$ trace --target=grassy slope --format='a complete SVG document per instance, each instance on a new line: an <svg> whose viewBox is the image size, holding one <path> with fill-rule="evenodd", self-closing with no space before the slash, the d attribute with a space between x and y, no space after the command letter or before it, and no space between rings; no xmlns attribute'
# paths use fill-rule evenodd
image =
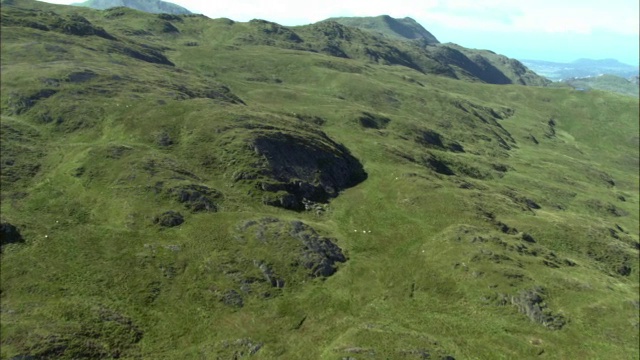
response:
<svg viewBox="0 0 640 360"><path fill-rule="evenodd" d="M528 358L543 351L548 358L629 358L638 357L637 310L631 302L638 300L638 251L631 246L638 241L638 100L602 92L475 84L419 73L408 68L384 66L267 46L236 46L231 39L251 26L195 17L171 22L181 33L162 34L154 16L131 11L114 19L104 12L17 1L62 13L75 11L122 40L126 31L152 29L148 35L127 37L160 48L176 67L148 63L118 54L104 55L109 40L14 27L2 29L3 162L11 151L19 164L41 164L35 177L26 165L17 181L3 181L2 218L19 226L27 244L4 246L2 258L2 358L38 350L69 338L67 355L87 352L87 337L104 348L121 350L123 358L231 358L237 338L264 344L254 358L412 358L411 350L427 349L435 356L448 354L460 359ZM241 144L250 135L237 124L249 121L293 130L291 113L323 117L322 131L346 146L363 162L369 179L335 198L323 215L293 212L262 205L251 184L231 181L233 173L251 164ZM235 241L237 223L265 216L302 220L337 240L350 259L328 280L315 279L278 290L270 300L247 294L244 307L236 310L221 303L215 291L235 287L223 270L253 258L257 249L246 249ZM170 200L147 189L157 181L176 182L176 169L194 173L203 183L224 193L218 214L190 214ZM570 319L562 330L553 331L531 321L511 305L499 306L491 298L500 294L512 295L538 285L546 287L548 308ZM63 79L82 68L99 75L85 83L60 82L57 93L21 114L11 113L11 93L28 94L47 87L43 78ZM537 257L518 253L491 241L470 243L465 232L515 245L521 243L517 235L502 234L481 214L485 213L536 238ZM426 149L414 141L415 131L429 128L465 146L465 154ZM185 89L219 89L222 82L248 106L202 97L179 100ZM458 175L445 177L396 154L417 158L429 152L448 160ZM182 210L187 222L177 228L158 230L149 218L165 209ZM483 107L515 112L498 123L512 135L508 150L498 145L499 127L482 122L490 117ZM365 129L354 120L365 110L392 119L385 129ZM156 135L166 132L176 141L168 148L156 146ZM535 200L542 208L532 211L521 203L521 197ZM162 165L154 176L144 170L151 159ZM608 229L617 225L629 232L614 239ZM615 272L622 262L633 268L627 277ZM560 268L543 265L554 251ZM42 123L46 113L63 118L60 122ZM609 212L606 204L613 205L624 217ZM144 334L139 342L132 341L138 328ZM561 259L569 259L578 265L564 266ZM507 256L499 261L487 254ZM494 170L504 164L506 172Z"/></svg>

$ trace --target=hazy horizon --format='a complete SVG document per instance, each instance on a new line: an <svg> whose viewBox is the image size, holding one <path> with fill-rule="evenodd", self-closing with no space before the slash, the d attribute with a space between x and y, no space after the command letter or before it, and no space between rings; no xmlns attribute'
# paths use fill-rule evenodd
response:
<svg viewBox="0 0 640 360"><path fill-rule="evenodd" d="M480 2L465 0L423 0L417 7L413 1L403 0L388 1L372 0L366 3L349 0L330 0L312 3L289 0L274 2L251 0L237 2L213 3L194 0L176 0L170 2L182 6L195 13L201 13L211 18L225 17L237 21L246 21L256 18L272 21L286 26L305 25L331 17L348 16L376 16L385 14L396 18L411 17L419 23L443 43L452 42L469 48L486 49L514 58L529 60L543 60L555 62L571 62L581 58L598 59L615 59L632 67L640 64L639 18L640 7L637 1L623 0L612 0L606 3L593 0L568 0L562 1L542 0L534 2L519 0L491 0ZM49 0L45 2L68 5L79 2L78 0Z"/></svg>

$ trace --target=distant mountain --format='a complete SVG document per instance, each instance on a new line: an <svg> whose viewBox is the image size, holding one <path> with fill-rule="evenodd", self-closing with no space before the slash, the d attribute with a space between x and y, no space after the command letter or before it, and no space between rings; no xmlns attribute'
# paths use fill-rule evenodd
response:
<svg viewBox="0 0 640 360"><path fill-rule="evenodd" d="M586 90L593 89L615 92L626 95L638 97L640 93L640 90L638 82L638 75L628 79L613 75L599 75L601 76L582 78L573 78L564 80L563 82L576 89Z"/></svg>
<svg viewBox="0 0 640 360"><path fill-rule="evenodd" d="M377 32L381 34L395 38L408 39L412 40L423 39L432 44L436 44L440 42L428 31L413 19L409 17L401 18L393 18L387 15L372 17L337 17L327 19L344 25Z"/></svg>
<svg viewBox="0 0 640 360"><path fill-rule="evenodd" d="M572 62L571 64L579 66L590 67L599 67L610 68L629 67L630 65L621 62L615 59L594 59L582 58Z"/></svg>
<svg viewBox="0 0 640 360"><path fill-rule="evenodd" d="M625 78L629 78L638 75L639 71L639 67L622 63L614 59L603 59L599 60L589 59L579 59L570 63L565 63L535 60L521 60L526 66L540 75L544 76L554 81L559 81L572 78L580 78L596 76L607 74L614 75Z"/></svg>
<svg viewBox="0 0 640 360"><path fill-rule="evenodd" d="M150 13L165 13L177 15L187 14L191 14L191 12L185 8L172 3L159 0L90 0L80 3L75 3L71 5L94 8L102 10L115 7L126 7Z"/></svg>

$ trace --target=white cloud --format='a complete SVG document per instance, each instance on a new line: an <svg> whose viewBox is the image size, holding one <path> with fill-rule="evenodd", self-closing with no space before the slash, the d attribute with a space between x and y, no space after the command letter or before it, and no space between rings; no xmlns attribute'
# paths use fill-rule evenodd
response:
<svg viewBox="0 0 640 360"><path fill-rule="evenodd" d="M281 0L273 1L256 0L216 1L190 0L174 0L173 2L198 13L202 13L212 18L225 17L238 21L247 21L254 18L260 18L288 25L297 25L314 22L334 16L372 16L387 14L396 17L411 17L419 21L428 29L431 23L443 28L451 28L484 31L563 33L589 34L597 30L628 35L639 34L639 9L638 0L535 0L403 0L328 0L318 1ZM80 0L52 0L48 2L69 4Z"/></svg>

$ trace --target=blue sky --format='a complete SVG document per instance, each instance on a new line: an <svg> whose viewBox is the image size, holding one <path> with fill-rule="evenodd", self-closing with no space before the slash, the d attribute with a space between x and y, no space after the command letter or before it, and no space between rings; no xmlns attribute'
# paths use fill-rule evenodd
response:
<svg viewBox="0 0 640 360"><path fill-rule="evenodd" d="M491 50L515 58L568 62L581 58L605 59L613 58L632 65L639 64L639 18L640 9L638 0L481 0L369 0L365 1L341 0L308 1L292 0L265 1L261 0L211 1L200 0L176 0L172 2L212 18L225 17L238 21L247 21L254 18L260 18L286 25L299 25L311 23L333 16L373 16L385 14L395 17L412 17L443 42L453 42L466 47ZM69 4L80 0L48 0L53 3Z"/></svg>

